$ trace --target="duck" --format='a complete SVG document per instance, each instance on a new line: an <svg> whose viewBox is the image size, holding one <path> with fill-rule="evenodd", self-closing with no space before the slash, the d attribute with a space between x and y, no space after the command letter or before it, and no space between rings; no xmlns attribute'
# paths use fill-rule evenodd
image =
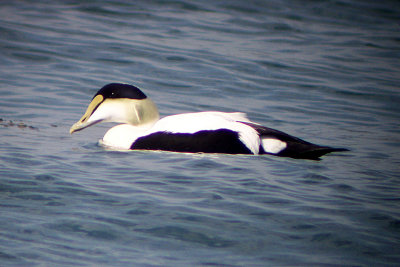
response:
<svg viewBox="0 0 400 267"><path fill-rule="evenodd" d="M133 85L122 83L111 83L104 86L95 94L82 117L70 129L70 134L102 122L108 122L121 123L108 130L100 142L105 147L118 150L147 150L192 153L208 153L270 155L300 159L319 160L321 156L333 152L347 151L347 149L313 144L281 131L266 127L249 120L245 113L231 112L209 111L171 115L161 118L156 105L142 90Z"/></svg>

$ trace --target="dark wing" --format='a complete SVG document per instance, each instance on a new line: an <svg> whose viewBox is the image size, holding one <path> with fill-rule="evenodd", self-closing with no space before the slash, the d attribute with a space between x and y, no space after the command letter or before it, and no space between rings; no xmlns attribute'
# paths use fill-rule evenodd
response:
<svg viewBox="0 0 400 267"><path fill-rule="evenodd" d="M259 134L261 139L270 138L277 139L286 143L287 147L278 153L272 155L302 159L306 159L319 160L319 157L331 152L348 151L348 149L340 148L332 148L332 147L316 145L285 133L280 131L263 126L258 124L246 122L241 122L256 130ZM265 152L261 145L260 148L260 154L273 154Z"/></svg>

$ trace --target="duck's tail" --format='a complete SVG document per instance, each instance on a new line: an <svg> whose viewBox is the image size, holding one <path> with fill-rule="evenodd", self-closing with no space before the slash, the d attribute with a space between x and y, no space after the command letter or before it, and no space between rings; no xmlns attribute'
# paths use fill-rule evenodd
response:
<svg viewBox="0 0 400 267"><path fill-rule="evenodd" d="M335 148L327 146L322 146L314 144L280 131L263 126L253 123L245 122L241 122L250 126L257 131L260 136L261 140L269 139L276 140L280 144L281 148L269 149L263 146L263 141L260 150L260 154L272 154L277 156L288 157L299 159L304 159L319 160L322 155L333 152L338 152L349 151L345 148Z"/></svg>
<svg viewBox="0 0 400 267"><path fill-rule="evenodd" d="M282 151L283 152L277 156L283 156L301 159L320 160L320 157L326 154L334 152L340 152L349 151L348 149L344 148L336 148L324 146L321 146L309 143L294 143L296 144L291 143L293 144L288 144L288 146L286 150Z"/></svg>

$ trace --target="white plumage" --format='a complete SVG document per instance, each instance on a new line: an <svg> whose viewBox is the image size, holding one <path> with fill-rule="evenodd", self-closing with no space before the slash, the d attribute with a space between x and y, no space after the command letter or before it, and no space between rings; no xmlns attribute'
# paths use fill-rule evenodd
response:
<svg viewBox="0 0 400 267"><path fill-rule="evenodd" d="M114 147L120 149L130 149L132 143L136 141L137 138L159 132L182 133L193 134L200 131L207 130L228 129L239 133L239 138L248 148L253 154L259 154L260 139L256 130L249 126L239 122L250 122L244 113L228 113L212 111L207 112L203 112L180 114L168 116L158 120L155 124L150 127L136 127L131 125L125 124L115 126L108 131L103 138L102 143L103 144L109 147Z"/></svg>

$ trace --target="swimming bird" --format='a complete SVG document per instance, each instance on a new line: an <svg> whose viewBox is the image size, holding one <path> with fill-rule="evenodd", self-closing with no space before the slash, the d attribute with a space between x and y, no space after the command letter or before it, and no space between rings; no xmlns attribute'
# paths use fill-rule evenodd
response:
<svg viewBox="0 0 400 267"><path fill-rule="evenodd" d="M112 83L104 86L95 94L82 118L69 129L71 134L101 122L113 122L122 123L109 129L100 142L105 146L116 149L149 150L159 150L179 152L198 153L252 154L267 154L285 157L317 160L323 155L331 152L344 151L348 149L330 147L313 144L283 132L263 126L248 119L244 113L231 113L212 111L171 115L160 119L158 110L154 102L143 93L140 89L133 85L118 83Z"/></svg>

